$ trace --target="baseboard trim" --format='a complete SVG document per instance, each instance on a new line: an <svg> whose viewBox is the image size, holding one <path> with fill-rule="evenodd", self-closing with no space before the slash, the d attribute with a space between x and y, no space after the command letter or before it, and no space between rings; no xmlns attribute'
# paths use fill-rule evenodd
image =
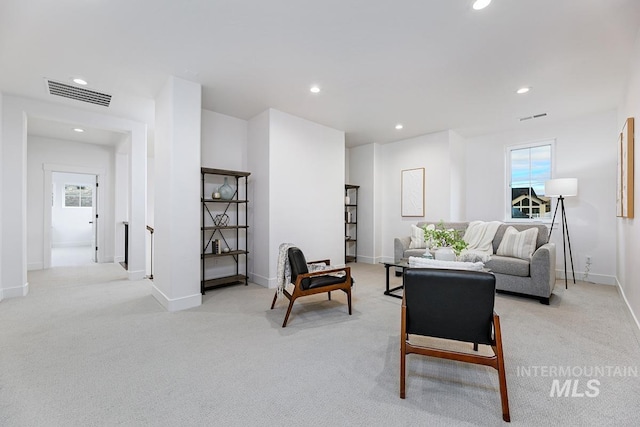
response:
<svg viewBox="0 0 640 427"><path fill-rule="evenodd" d="M249 281L253 283L257 284L266 288L276 288L277 286L276 280L275 278L271 279L268 278L254 273L249 273Z"/></svg>
<svg viewBox="0 0 640 427"><path fill-rule="evenodd" d="M376 264L376 258L374 257L368 257L360 255L357 256L357 261L358 263L371 264Z"/></svg>
<svg viewBox="0 0 640 427"><path fill-rule="evenodd" d="M640 322L638 318L634 312L626 296L623 288L620 283L617 279L617 276L615 279L616 285L615 285L625 304L629 313L634 321L637 328L637 333L640 334Z"/></svg>
<svg viewBox="0 0 640 427"><path fill-rule="evenodd" d="M134 271L128 270L128 280L134 281L137 280L141 280L145 278L146 274L145 270L138 270Z"/></svg>
<svg viewBox="0 0 640 427"><path fill-rule="evenodd" d="M152 294L157 301L169 312L179 311L191 308L200 306L202 303L202 294L196 294L179 298L173 299L168 298L165 294L154 285L152 285Z"/></svg>
<svg viewBox="0 0 640 427"><path fill-rule="evenodd" d="M29 284L28 282L23 285L18 287L6 288L0 290L1 294L0 296L0 300L3 299L22 297L28 296L29 290Z"/></svg>
<svg viewBox="0 0 640 427"><path fill-rule="evenodd" d="M44 269L44 265L43 262L36 262L32 263L28 263L27 266L27 270L30 271L36 270L40 270Z"/></svg>
<svg viewBox="0 0 640 427"><path fill-rule="evenodd" d="M615 276L604 275L598 274L589 273L588 277L585 279L585 273L583 272L576 271L575 274L576 281L583 281L598 284L616 286L617 280ZM564 270L556 270L556 279L564 280ZM569 269L567 273L570 283L573 279L573 275Z"/></svg>

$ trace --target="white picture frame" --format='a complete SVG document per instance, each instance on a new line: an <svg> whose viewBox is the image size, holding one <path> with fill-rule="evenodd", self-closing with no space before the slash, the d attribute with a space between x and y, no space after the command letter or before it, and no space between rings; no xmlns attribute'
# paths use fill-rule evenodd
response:
<svg viewBox="0 0 640 427"><path fill-rule="evenodd" d="M401 170L401 217L424 217L424 196L425 174L425 168L414 168L414 169Z"/></svg>

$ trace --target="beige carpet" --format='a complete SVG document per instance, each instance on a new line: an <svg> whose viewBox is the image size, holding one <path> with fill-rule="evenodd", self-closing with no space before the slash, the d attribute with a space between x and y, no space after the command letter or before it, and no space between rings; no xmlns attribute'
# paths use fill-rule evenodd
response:
<svg viewBox="0 0 640 427"><path fill-rule="evenodd" d="M296 303L286 329L281 327L287 303L282 298L273 310L269 310L274 291L254 285L231 287L208 292L201 307L169 314L150 296L150 281L129 282L118 265L98 265L73 269L29 273L30 295L0 302L0 426L230 426L325 426L502 425L497 376L490 368L409 355L406 400L399 399L399 358L400 300L384 296L384 267L351 263L356 280L353 316L348 316L344 296L337 293L330 302L324 296L308 297ZM639 368L640 350L635 328L615 287L581 283L568 287L559 281L549 307L528 299L498 295L495 302L502 324L512 425L639 425L640 378L633 376L564 377L559 380L578 380L577 393L585 392L587 380L599 380L597 397L550 397L554 378L547 375L526 376L521 373L539 367L570 367L576 369L605 366Z"/></svg>

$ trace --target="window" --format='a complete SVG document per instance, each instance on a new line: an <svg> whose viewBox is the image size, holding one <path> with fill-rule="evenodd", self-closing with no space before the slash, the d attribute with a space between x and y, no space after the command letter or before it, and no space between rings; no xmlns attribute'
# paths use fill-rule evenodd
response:
<svg viewBox="0 0 640 427"><path fill-rule="evenodd" d="M509 212L507 218L514 219L541 219L550 218L551 200L544 195L544 187L545 181L551 179L553 141L546 141L541 143L508 147L507 151L508 179L508 204L507 208Z"/></svg>
<svg viewBox="0 0 640 427"><path fill-rule="evenodd" d="M64 189L64 207L92 207L92 187L80 185L65 184Z"/></svg>

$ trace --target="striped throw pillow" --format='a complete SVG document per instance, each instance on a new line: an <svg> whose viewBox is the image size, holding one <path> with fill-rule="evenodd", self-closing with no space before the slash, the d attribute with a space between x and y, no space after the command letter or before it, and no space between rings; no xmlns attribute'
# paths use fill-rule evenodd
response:
<svg viewBox="0 0 640 427"><path fill-rule="evenodd" d="M409 247L411 249L423 249L427 247L424 234L424 230L422 228L412 224L411 227L411 239Z"/></svg>
<svg viewBox="0 0 640 427"><path fill-rule="evenodd" d="M527 260L531 259L532 255L535 252L538 233L538 228L530 228L519 232L513 227L509 226L505 231L503 238L497 250L496 254L502 256L506 256L519 258Z"/></svg>

